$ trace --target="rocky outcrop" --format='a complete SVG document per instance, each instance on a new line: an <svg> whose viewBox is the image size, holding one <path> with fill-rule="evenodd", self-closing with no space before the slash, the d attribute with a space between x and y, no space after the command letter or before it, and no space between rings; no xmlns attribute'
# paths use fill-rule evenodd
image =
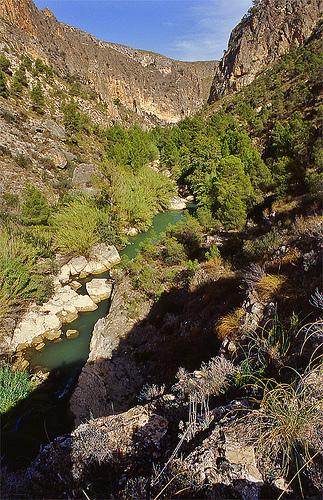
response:
<svg viewBox="0 0 323 500"><path fill-rule="evenodd" d="M57 333L63 324L73 322L77 317L79 312L95 311L98 303L110 297L112 289L112 282L106 279L94 279L86 285L89 295L82 295L75 292L79 285L70 286L71 277L81 275L85 277L89 274L99 274L105 272L120 261L119 253L115 247L101 243L93 246L88 260L83 256L71 258L67 264L63 265L58 276L54 280L54 294L49 301L40 306L32 304L14 330L10 343L10 350L14 352L17 348L22 349L31 344L40 345L44 339L52 340L57 338Z"/></svg>
<svg viewBox="0 0 323 500"><path fill-rule="evenodd" d="M121 347L128 335L133 329L136 323L134 319L129 318L125 297L129 294L134 293L127 278L116 276L116 283L112 294L109 315L97 322L94 328L91 340L89 357L79 377L78 383L70 401L70 408L75 417L76 424L86 420L91 415L96 417L126 410L134 400L139 389L144 382L140 369L132 358L130 345L127 357L122 354L127 352L126 346ZM142 308L141 318L149 311L149 304Z"/></svg>
<svg viewBox="0 0 323 500"><path fill-rule="evenodd" d="M224 94L238 90L252 82L259 73L273 63L281 56L289 51L291 47L300 45L311 33L322 14L323 8L323 0L259 0L255 5L232 32L226 52L216 72L210 93L209 102L213 102Z"/></svg>
<svg viewBox="0 0 323 500"><path fill-rule="evenodd" d="M60 437L42 448L38 456L29 468L19 473L3 477L2 486L5 491L3 498L11 498L19 493L23 498L66 498L81 498L83 490L88 488L89 484L99 486L98 494L100 498L110 498L111 487L115 486L116 474L129 473L142 470L153 458L157 459L160 454L162 442L168 428L168 422L165 418L154 413L146 407L138 406L123 414L92 420L80 426L69 435Z"/></svg>
<svg viewBox="0 0 323 500"><path fill-rule="evenodd" d="M174 123L200 109L207 98L215 68L216 62L184 63L172 60L160 55L98 40L92 36L77 29L58 22L48 9L44 12L37 9L31 0L3 0L0 6L0 17L6 22L0 21L0 37L9 45L34 57L39 57L51 65L61 74L78 76L81 81L91 87L107 106L107 119L120 119L124 114L125 109L135 116L144 118L148 123L159 122Z"/></svg>

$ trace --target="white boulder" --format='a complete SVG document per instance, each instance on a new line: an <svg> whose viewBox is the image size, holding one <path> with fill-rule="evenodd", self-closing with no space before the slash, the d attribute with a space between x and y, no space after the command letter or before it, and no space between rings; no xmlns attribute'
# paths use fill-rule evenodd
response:
<svg viewBox="0 0 323 500"><path fill-rule="evenodd" d="M110 298L112 291L112 282L106 279L94 279L86 284L86 289L91 299L96 303L98 303L106 299Z"/></svg>
<svg viewBox="0 0 323 500"><path fill-rule="evenodd" d="M186 200L178 196L175 196L171 198L169 207L171 211L172 210L184 210L186 207Z"/></svg>

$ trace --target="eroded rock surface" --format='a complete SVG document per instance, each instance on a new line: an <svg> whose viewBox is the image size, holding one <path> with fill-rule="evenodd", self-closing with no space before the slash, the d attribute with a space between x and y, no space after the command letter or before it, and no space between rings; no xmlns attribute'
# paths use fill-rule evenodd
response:
<svg viewBox="0 0 323 500"><path fill-rule="evenodd" d="M242 20L232 32L227 50L217 70L211 89L209 102L213 102L225 93L239 90L253 81L260 72L276 61L281 56L289 51L291 47L301 45L310 34L319 20L323 10L323 0L261 0Z"/></svg>

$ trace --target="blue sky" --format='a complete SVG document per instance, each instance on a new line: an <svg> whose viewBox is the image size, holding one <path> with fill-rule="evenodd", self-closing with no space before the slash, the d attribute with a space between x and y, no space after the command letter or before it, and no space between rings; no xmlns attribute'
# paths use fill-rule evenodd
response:
<svg viewBox="0 0 323 500"><path fill-rule="evenodd" d="M36 5L40 8L49 7L59 20L94 34L98 39L124 44L132 47L154 51L176 59L185 60L199 60L220 59L226 46L231 31L252 4L252 0L35 0Z"/></svg>

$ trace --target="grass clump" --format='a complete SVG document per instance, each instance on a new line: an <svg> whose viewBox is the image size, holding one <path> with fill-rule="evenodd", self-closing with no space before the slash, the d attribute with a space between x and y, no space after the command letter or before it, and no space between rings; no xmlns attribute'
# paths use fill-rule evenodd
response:
<svg viewBox="0 0 323 500"><path fill-rule="evenodd" d="M322 400L313 395L310 387L305 384L287 384L277 383L274 388L265 387L263 397L258 408L241 419L237 425L240 429L247 442L255 447L258 456L265 465L273 464L280 469L279 473L285 475L290 471L292 465L299 469L303 460L310 460L322 447L322 440L320 436L322 429Z"/></svg>
<svg viewBox="0 0 323 500"><path fill-rule="evenodd" d="M286 281L286 277L281 275L277 275L265 274L260 279L256 286L256 289L261 299L266 301L278 294Z"/></svg>
<svg viewBox="0 0 323 500"><path fill-rule="evenodd" d="M17 402L27 397L31 390L32 386L29 373L26 371L15 371L10 367L5 365L0 368L0 390L1 394L0 403L0 414L4 414L14 406L18 403Z"/></svg>
<svg viewBox="0 0 323 500"><path fill-rule="evenodd" d="M239 332L242 325L242 321L244 316L244 311L242 308L238 308L232 312L227 314L219 319L216 324L216 333L220 339L224 339L228 337L235 337Z"/></svg>

